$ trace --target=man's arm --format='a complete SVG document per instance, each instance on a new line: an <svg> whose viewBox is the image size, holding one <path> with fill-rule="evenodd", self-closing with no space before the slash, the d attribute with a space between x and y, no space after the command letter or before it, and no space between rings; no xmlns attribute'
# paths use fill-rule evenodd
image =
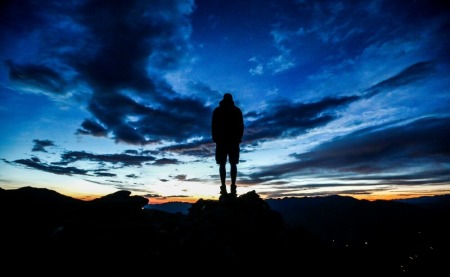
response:
<svg viewBox="0 0 450 277"><path fill-rule="evenodd" d="M216 142L217 142L217 114L215 109L213 112L211 124L211 136L213 141Z"/></svg>
<svg viewBox="0 0 450 277"><path fill-rule="evenodd" d="M238 108L239 112L239 142L242 142L242 139L244 131L244 123L242 111L239 109Z"/></svg>

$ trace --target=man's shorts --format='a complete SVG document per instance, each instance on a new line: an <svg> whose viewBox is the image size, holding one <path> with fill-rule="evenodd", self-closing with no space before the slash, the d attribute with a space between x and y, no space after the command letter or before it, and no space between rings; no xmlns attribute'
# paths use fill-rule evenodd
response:
<svg viewBox="0 0 450 277"><path fill-rule="evenodd" d="M215 158L217 164L225 164L227 161L227 157L230 164L238 164L239 162L240 147L239 143L229 144L221 144L217 143L216 146Z"/></svg>

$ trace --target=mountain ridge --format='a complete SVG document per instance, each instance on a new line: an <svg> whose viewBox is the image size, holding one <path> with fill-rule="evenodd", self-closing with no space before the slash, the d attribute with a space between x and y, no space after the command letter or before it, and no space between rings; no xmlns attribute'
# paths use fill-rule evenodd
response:
<svg viewBox="0 0 450 277"><path fill-rule="evenodd" d="M272 198L267 198L263 200L267 202L272 203L279 201L286 201L292 199L295 201L299 200L314 199L328 199L336 197L343 198L341 199L350 198L359 201L377 202L381 201L405 203L422 207L439 208L443 207L448 208L450 201L450 194L443 194L445 195L425 196L413 197L409 198L386 200L371 200L357 199L353 197L349 196L334 195L322 196L314 196L294 197ZM170 202L153 204L149 203L143 208L148 209L155 209L163 211L176 213L179 212L184 214L188 213L189 207L193 205L193 203L180 201L172 201Z"/></svg>
<svg viewBox="0 0 450 277"><path fill-rule="evenodd" d="M138 196L131 196L130 191L120 191L89 201L75 199L50 190L27 187L16 190L0 190L0 208L3 227L0 231L1 237L8 238L4 250L8 254L7 259L20 260L30 263L38 259L45 273L56 265L71 267L71 258L100 270L108 268L110 264L100 263L99 256L105 261L121 259L121 267L127 268L136 263L156 265L170 261L180 264L192 265L200 261L208 267L221 268L227 263L226 271L246 270L257 272L258 268L248 260L255 259L267 266L259 268L262 274L271 269L288 273L300 266L305 272L355 274L366 271L382 274L424 274L448 272L447 261L450 256L449 227L445 225L450 214L444 207L438 214L435 209L448 206L448 197L440 198L441 204L437 206L429 206L431 199L426 199L427 207L389 201L363 201L348 197L337 196L320 198L263 200L256 192L252 191L234 198L222 197L218 200L200 200L190 205L185 213L164 211L147 207L148 199Z"/></svg>

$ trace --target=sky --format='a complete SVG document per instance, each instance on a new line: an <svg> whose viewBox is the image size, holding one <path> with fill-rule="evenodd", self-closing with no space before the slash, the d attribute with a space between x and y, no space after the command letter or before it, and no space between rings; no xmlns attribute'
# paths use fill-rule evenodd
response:
<svg viewBox="0 0 450 277"><path fill-rule="evenodd" d="M51 189L71 197L88 200L121 190L149 198L150 204L173 201L194 202L200 199L218 199L220 190L219 170L214 158L215 147L210 132L212 112L226 92L232 93L236 105L243 111L245 127L238 166L237 195L254 190L262 199L292 197L342 195L368 200L405 198L450 193L450 8L442 1L424 0L410 1L206 0L127 0L19 1L7 0L0 3L0 188L14 189L26 186Z"/></svg>

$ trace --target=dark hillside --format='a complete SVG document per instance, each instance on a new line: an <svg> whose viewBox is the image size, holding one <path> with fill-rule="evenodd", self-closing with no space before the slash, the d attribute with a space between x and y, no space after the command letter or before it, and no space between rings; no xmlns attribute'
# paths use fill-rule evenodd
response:
<svg viewBox="0 0 450 277"><path fill-rule="evenodd" d="M443 235L448 229L435 230L443 227L444 218L430 215L428 210L411 204L381 201L369 202L346 197L305 198L270 200L262 200L255 191L232 198L223 197L219 200L200 200L190 206L187 213L166 211L144 208L149 203L146 198L130 195L129 191L121 191L90 201L82 201L61 195L53 191L28 187L15 190L0 190L0 205L2 224L0 234L3 239L4 269L11 267L17 275L25 274L32 267L34 273L57 274L69 270L73 273L96 272L100 274L113 273L117 275L122 269L127 276L141 274L147 269L164 267L178 273L184 272L190 268L198 268L205 272L269 274L346 274L355 275L370 272L374 274L404 275L448 273L449 239Z"/></svg>

